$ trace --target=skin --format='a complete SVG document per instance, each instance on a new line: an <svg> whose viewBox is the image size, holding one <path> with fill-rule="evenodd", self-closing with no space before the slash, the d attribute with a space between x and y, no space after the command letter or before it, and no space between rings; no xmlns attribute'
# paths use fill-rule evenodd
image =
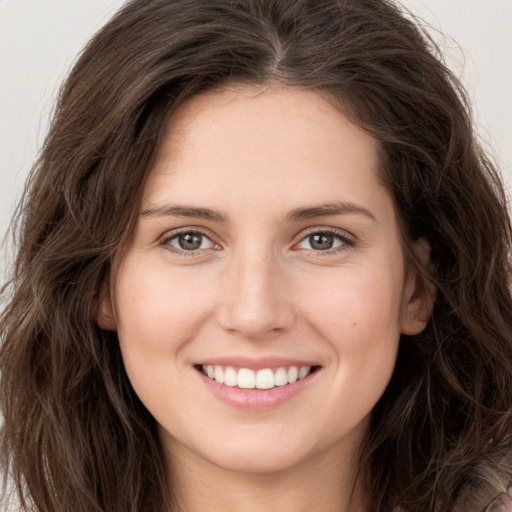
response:
<svg viewBox="0 0 512 512"><path fill-rule="evenodd" d="M415 334L424 329L432 306L416 270L404 261L395 209L391 196L378 178L378 143L341 114L315 92L279 87L258 88L232 87L194 97L178 108L170 121L159 155L145 187L139 221L130 244L118 264L111 299L105 298L98 321L103 328L117 330L126 371L135 390L158 423L169 466L169 480L184 511L306 511L365 511L367 500L356 478L358 453L367 432L371 410L384 391L394 369L400 333ZM219 401L203 384L194 365L200 360L228 355L292 357L315 362L322 367L301 393L274 409L261 411L241 410ZM179 245L176 230L203 232L200 250L188 252ZM219 217L182 216L165 210L171 205L211 209ZM311 207L344 203L341 213L313 212L306 218L292 218L291 212ZM334 230L333 249L319 250L312 246L311 234ZM416 246L420 254L428 250L421 241Z"/></svg>

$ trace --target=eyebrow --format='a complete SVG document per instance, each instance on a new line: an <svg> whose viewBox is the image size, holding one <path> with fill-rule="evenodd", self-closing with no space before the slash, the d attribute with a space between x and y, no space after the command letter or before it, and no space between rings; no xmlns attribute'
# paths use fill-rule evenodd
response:
<svg viewBox="0 0 512 512"><path fill-rule="evenodd" d="M310 207L298 208L293 210L286 215L286 221L293 222L297 222L311 219L338 215L349 214L363 215L373 221L377 220L371 211L361 206L351 202L339 201L341 202L329 203ZM207 208L186 206L182 205L150 205L141 211L140 215L148 217L157 216L171 216L189 218L196 218L213 222L228 223L228 216L221 212Z"/></svg>
<svg viewBox="0 0 512 512"><path fill-rule="evenodd" d="M341 202L329 203L317 206L296 209L290 212L286 217L287 220L296 222L315 218L332 216L346 214L353 214L362 215L376 222L376 218L371 211L361 206L351 202L339 201Z"/></svg>
<svg viewBox="0 0 512 512"><path fill-rule="evenodd" d="M208 208L183 206L184 205L149 205L148 207L141 211L140 215L149 217L154 216L170 216L190 218L195 218L212 221L214 222L227 223L227 216L224 214Z"/></svg>

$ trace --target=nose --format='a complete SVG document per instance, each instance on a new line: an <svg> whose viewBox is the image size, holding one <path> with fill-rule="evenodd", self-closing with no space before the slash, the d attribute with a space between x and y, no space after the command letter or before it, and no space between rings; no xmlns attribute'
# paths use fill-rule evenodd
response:
<svg viewBox="0 0 512 512"><path fill-rule="evenodd" d="M220 303L218 309L218 321L223 329L252 340L263 340L271 338L289 330L294 323L295 319L291 296L287 292L285 273L276 260L269 255L251 254L244 253L233 259L224 271Z"/></svg>

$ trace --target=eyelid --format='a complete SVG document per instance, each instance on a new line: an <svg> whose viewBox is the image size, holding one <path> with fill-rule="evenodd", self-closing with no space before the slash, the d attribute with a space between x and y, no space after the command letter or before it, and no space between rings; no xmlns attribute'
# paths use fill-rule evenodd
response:
<svg viewBox="0 0 512 512"><path fill-rule="evenodd" d="M199 254L207 250L217 250L221 248L221 246L208 231L203 228L192 226L185 226L187 227L177 228L166 232L158 239L158 245L164 247L170 251L177 254L190 256ZM213 248L192 250L186 250L171 246L169 242L184 233L198 234L208 239L214 246Z"/></svg>
<svg viewBox="0 0 512 512"><path fill-rule="evenodd" d="M298 240L294 243L292 248L294 248L310 236L316 234L329 234L338 238L342 241L341 245L334 248L321 251L322 250L306 249L294 249L297 250L304 250L312 252L318 255L329 255L345 249L355 247L358 238L344 230L337 228L322 226L316 226L314 227L308 228L299 235Z"/></svg>
<svg viewBox="0 0 512 512"><path fill-rule="evenodd" d="M345 249L354 247L357 242L357 237L343 229L324 226L315 226L306 229L300 233L293 244L292 249L297 250L305 250L320 255L329 255ZM216 241L214 236L205 228L193 226L185 226L165 232L158 240L158 245L164 246L172 252L190 256L199 254L207 250L218 250L223 247ZM209 240L215 247L211 249L184 250L169 245L169 241L184 233L194 233L203 236ZM328 249L323 251L311 249L300 249L296 248L297 245L313 234L330 234L340 239L343 243L332 249Z"/></svg>

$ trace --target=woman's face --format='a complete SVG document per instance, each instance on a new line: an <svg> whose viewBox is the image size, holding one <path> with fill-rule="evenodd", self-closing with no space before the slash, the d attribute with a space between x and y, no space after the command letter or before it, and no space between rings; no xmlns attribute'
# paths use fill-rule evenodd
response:
<svg viewBox="0 0 512 512"><path fill-rule="evenodd" d="M405 266L393 200L378 179L377 143L315 93L286 88L251 89L239 87L197 96L180 107L173 117L146 186L138 225L116 271L112 311L109 300L104 301L98 322L104 328L117 329L126 372L138 396L158 422L164 446L172 456L188 455L230 470L260 472L282 470L322 455L354 455L368 428L369 415L392 375L401 331L412 334L424 329L424 302L416 270Z"/></svg>

